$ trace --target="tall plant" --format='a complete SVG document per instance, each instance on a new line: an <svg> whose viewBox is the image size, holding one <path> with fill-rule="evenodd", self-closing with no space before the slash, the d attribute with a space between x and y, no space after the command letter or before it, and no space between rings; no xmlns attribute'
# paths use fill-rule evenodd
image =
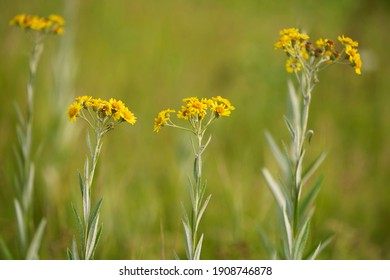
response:
<svg viewBox="0 0 390 280"><path fill-rule="evenodd" d="M29 59L29 74L26 91L26 101L27 105L24 111L18 104L15 104L18 120L16 127L17 139L17 144L14 148L15 159L17 171L14 177L14 186L16 194L14 201L18 233L19 253L11 253L4 241L0 238L0 246L6 258L31 259L38 259L40 246L46 223L46 219L42 218L37 228L33 219L32 207L33 206L34 188L35 166L34 162L33 145L34 136L33 131L34 106L36 73L39 61L44 48L44 40L49 34L59 35L63 34L64 19L57 15L51 15L45 18L33 15L19 14L10 21L10 25L16 26L21 28L31 35L32 41L32 50Z"/></svg>
<svg viewBox="0 0 390 280"><path fill-rule="evenodd" d="M289 82L289 94L290 116L283 118L290 135L290 144L283 144L281 149L270 133L266 132L266 138L280 168L281 173L276 180L267 168L262 169L265 180L277 203L281 231L282 247L270 246L270 240L266 234L262 232L262 238L270 252L272 258L293 259L300 259L304 258L313 259L317 257L319 253L329 242L329 238L313 247L313 251L305 251L310 230L310 223L313 217L315 201L321 185L322 177L312 181L313 175L326 157L326 152L321 152L317 158L308 165L305 161L305 155L312 138L314 131L308 128L310 105L313 91L319 80L318 73L333 64L348 64L354 67L356 74L360 75L362 64L358 50L358 43L345 35L337 37L342 47L339 51L332 40L320 39L313 43L309 40L309 36L295 28L280 30L280 38L275 45L275 49L282 49L287 56L286 71L295 75L295 83Z"/></svg>
<svg viewBox="0 0 390 280"><path fill-rule="evenodd" d="M82 216L72 204L74 213L76 218L79 235L79 244L74 236L71 248L67 250L68 258L72 260L82 259L83 260L90 260L94 259L94 254L102 232L103 225L99 224L100 210L103 200L101 197L96 204L92 207L92 185L98 160L102 146L102 139L105 134L112 130L121 123L124 122L134 125L136 121L136 117L125 105L121 100L117 100L112 98L108 101L100 99L96 99L91 96L81 96L76 98L75 102L69 106L68 111L69 120L74 121L79 118L87 122L93 132L94 138L92 142L88 132L86 137L89 154L85 160L83 174L78 173L80 190L82 199Z"/></svg>
<svg viewBox="0 0 390 280"><path fill-rule="evenodd" d="M170 115L176 111L169 109L160 112L155 120L154 131L157 132L164 126L176 128L189 132L194 136L195 140L192 142L193 146L194 157L193 180L189 180L189 189L191 204L190 211L187 211L182 203L183 219L182 220L184 231L186 254L188 260L199 260L200 258L203 240L203 233L199 238L199 226L204 213L211 197L211 193L205 199L206 181L202 179L202 172L203 166L202 155L212 139L210 135L205 142L205 132L212 122L222 117L228 117L235 108L231 105L230 101L224 98L218 96L211 99L204 98L200 99L193 97L183 99L185 105L177 112L177 117L187 121L189 126L181 126L177 125L172 121Z"/></svg>

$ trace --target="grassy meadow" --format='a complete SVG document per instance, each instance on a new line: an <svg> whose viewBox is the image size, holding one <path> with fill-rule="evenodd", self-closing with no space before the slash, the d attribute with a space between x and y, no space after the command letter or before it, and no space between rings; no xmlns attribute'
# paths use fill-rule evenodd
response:
<svg viewBox="0 0 390 280"><path fill-rule="evenodd" d="M337 36L344 34L358 41L363 63L362 75L358 76L349 65L331 66L319 74L320 83L314 89L309 126L315 133L306 154L309 161L325 148L329 154L317 173L325 176L317 201L309 239L317 243L331 232L335 234L333 241L320 255L319 259L390 259L390 132L390 57L389 53L390 5L386 0L271 1L267 0L160 0L144 1L124 0L0 1L0 233L11 250L17 250L13 179L15 168L13 148L16 142L15 125L17 121L14 103L24 106L31 40L26 31L8 25L15 14L26 13L44 16L55 13L65 18L65 34L60 37L48 36L38 68L36 84L33 151L36 167L33 211L36 222L46 216L47 223L40 253L40 259L67 259L66 252L76 231L76 224L71 205L82 206L76 170L82 170L87 150L85 137L88 126L81 121L70 123L65 112L76 96L87 95L108 99L112 97L123 100L137 118L135 126L121 125L104 137L94 182L93 200L104 197L100 218L103 223L103 233L95 255L95 259L174 259L174 250L182 258L185 254L180 201L188 206L187 177L192 174L193 154L189 135L167 127L157 133L153 132L154 117L164 108L180 108L183 98L193 96L203 97L222 96L228 98L236 108L229 117L214 122L208 131L212 134L212 140L203 156L203 177L208 180L207 191L212 197L199 230L205 234L202 252L202 259L267 259L259 234L260 225L277 234L277 220L274 200L260 171L265 165L277 175L277 167L264 137L265 130L270 131L278 142L289 137L282 117L287 113L287 80L293 76L285 71L285 55L272 47L279 37L279 30L290 27L301 27L315 40L321 37L337 40Z"/></svg>

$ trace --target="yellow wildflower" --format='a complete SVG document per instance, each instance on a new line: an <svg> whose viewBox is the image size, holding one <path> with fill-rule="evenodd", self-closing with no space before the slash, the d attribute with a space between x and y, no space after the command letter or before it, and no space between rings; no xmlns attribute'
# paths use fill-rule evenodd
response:
<svg viewBox="0 0 390 280"><path fill-rule="evenodd" d="M110 98L109 103L111 104L113 115L114 120L119 120L122 116L122 119L124 115L123 114L124 110L126 107L124 103L120 100L117 100L113 98Z"/></svg>
<svg viewBox="0 0 390 280"><path fill-rule="evenodd" d="M295 58L291 58L286 61L286 69L288 73L297 72L301 71L302 67L301 63Z"/></svg>
<svg viewBox="0 0 390 280"><path fill-rule="evenodd" d="M351 63L351 64L355 69L356 74L360 75L361 73L362 62L360 56L357 49L347 44L345 52L348 56Z"/></svg>
<svg viewBox="0 0 390 280"><path fill-rule="evenodd" d="M350 38L349 37L345 37L343 34L342 36L338 36L338 40L344 45L348 46L348 45L352 47L358 47L358 42L354 41Z"/></svg>
<svg viewBox="0 0 390 280"><path fill-rule="evenodd" d="M207 102L203 102L196 97L189 97L191 98L186 98L182 100L187 103L186 104L186 105L182 107L182 111L183 113L184 111L187 116L187 118L192 115L193 116L199 118L197 119L202 119L205 117L207 108Z"/></svg>
<svg viewBox="0 0 390 280"><path fill-rule="evenodd" d="M122 119L128 123L134 125L136 121L136 118L132 112L126 107L124 109L123 107L122 114Z"/></svg>
<svg viewBox="0 0 390 280"><path fill-rule="evenodd" d="M48 19L54 23L58 24L59 25L64 25L65 21L64 20L61 16L54 14L50 15L49 15Z"/></svg>
<svg viewBox="0 0 390 280"><path fill-rule="evenodd" d="M226 106L227 109L233 111L231 110L235 110L235 107L231 105L231 102L227 99L220 96L216 96L218 97L213 97L212 100L215 101L219 102Z"/></svg>
<svg viewBox="0 0 390 280"><path fill-rule="evenodd" d="M67 113L71 122L75 121L81 109L83 109L83 107L80 103L76 101L68 107L68 111Z"/></svg>
<svg viewBox="0 0 390 280"><path fill-rule="evenodd" d="M77 100L75 101L81 104L84 108L88 107L90 104L89 105L91 98L92 100L92 96L81 96L79 97L78 97L74 100Z"/></svg>
<svg viewBox="0 0 390 280"><path fill-rule="evenodd" d="M166 125L170 118L170 113L174 113L176 111L171 109L167 109L158 113L158 115L155 119L154 124L154 132L158 132L162 126Z"/></svg>
<svg viewBox="0 0 390 280"><path fill-rule="evenodd" d="M50 33L59 35L63 34L64 30L62 26L64 25L64 19L57 15L51 15L47 18L43 18L38 16L32 15L19 14L19 15L14 16L14 18L10 20L10 25L15 25L20 27L20 28L33 30L41 32L48 34Z"/></svg>
<svg viewBox="0 0 390 280"><path fill-rule="evenodd" d="M104 100L100 100L100 101L98 105L98 110L100 114L101 112L101 117L105 118L103 117L111 116L112 112L112 107L110 103L108 101Z"/></svg>
<svg viewBox="0 0 390 280"><path fill-rule="evenodd" d="M215 113L215 115L217 118L223 116L230 116L231 112L231 110L229 110L225 104L221 103L213 102L211 105L210 109Z"/></svg>

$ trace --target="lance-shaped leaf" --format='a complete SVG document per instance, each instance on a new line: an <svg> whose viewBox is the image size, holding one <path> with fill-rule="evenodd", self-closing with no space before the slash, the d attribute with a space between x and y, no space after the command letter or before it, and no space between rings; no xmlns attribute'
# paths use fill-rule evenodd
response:
<svg viewBox="0 0 390 280"><path fill-rule="evenodd" d="M262 171L264 177L266 181L268 186L272 193L280 209L285 209L286 207L286 201L281 190L279 186L270 173L267 168L263 168Z"/></svg>
<svg viewBox="0 0 390 280"><path fill-rule="evenodd" d="M90 229L89 233L88 231L88 236L86 246L86 254L85 258L88 260L90 260L93 258L94 248L96 248L96 244L98 236L98 230L99 214L97 214L92 222Z"/></svg>
<svg viewBox="0 0 390 280"><path fill-rule="evenodd" d="M183 221L182 221L185 234L185 239L186 251L187 259L189 260L193 259L193 254L192 256L193 248L193 243L191 229L188 223L185 223L184 219Z"/></svg>
<svg viewBox="0 0 390 280"><path fill-rule="evenodd" d="M285 209L282 210L283 220L283 226L285 238L283 238L284 244L284 251L287 259L291 259L292 258L293 248L293 243L294 239L293 236L293 232L290 221L289 221L287 213Z"/></svg>
<svg viewBox="0 0 390 280"><path fill-rule="evenodd" d="M265 135L266 139L274 156L283 172L283 174L288 174L289 167L288 162L284 155L279 148L272 136L267 130L265 133Z"/></svg>
<svg viewBox="0 0 390 280"><path fill-rule="evenodd" d="M332 241L333 237L333 235L331 235L321 242L319 244L315 249L315 250L309 253L306 259L311 260L312 260L316 259L319 253Z"/></svg>
<svg viewBox="0 0 390 280"><path fill-rule="evenodd" d="M13 257L9 249L8 248L8 247L2 237L0 237L0 248L3 256L5 260L12 260L13 258Z"/></svg>
<svg viewBox="0 0 390 280"><path fill-rule="evenodd" d="M101 198L95 206L92 212L91 213L88 223L88 231L89 231L92 225L92 224L96 218L96 217L99 213L99 211L101 207L103 200L103 198Z"/></svg>
<svg viewBox="0 0 390 280"><path fill-rule="evenodd" d="M298 95L295 89L293 82L290 79L288 82L289 102L289 108L291 112L292 118L293 119L295 124L301 123L300 122L300 117L301 119L299 100ZM296 131L297 134L300 131Z"/></svg>
<svg viewBox="0 0 390 280"><path fill-rule="evenodd" d="M81 218L73 204L72 202L72 208L74 212L76 218L77 226L80 236L81 245L82 249L82 251L84 251L83 248L85 248L84 239L85 241L85 234L83 224Z"/></svg>
<svg viewBox="0 0 390 280"><path fill-rule="evenodd" d="M312 175L318 168L325 159L327 154L327 152L322 152L308 167L304 172L302 176L302 184L304 184L309 180Z"/></svg>
<svg viewBox="0 0 390 280"><path fill-rule="evenodd" d="M40 247L42 238L46 224L46 219L42 219L36 231L28 249L26 259L29 260L34 260L38 259L38 251Z"/></svg>
<svg viewBox="0 0 390 280"><path fill-rule="evenodd" d="M315 182L308 192L299 205L299 212L301 213L305 213L307 210L309 205L314 201L318 194L320 189L323 178L323 176L320 176Z"/></svg>
<svg viewBox="0 0 390 280"><path fill-rule="evenodd" d="M202 234L197 245L195 250L194 257L193 259L196 260L200 260L200 256L202 247L203 237L204 235Z"/></svg>
<svg viewBox="0 0 390 280"><path fill-rule="evenodd" d="M302 258L303 252L305 248L307 241L309 233L309 228L310 220L308 219L300 230L300 231L297 238L296 238L294 246L293 259L298 260L299 260Z"/></svg>
<svg viewBox="0 0 390 280"><path fill-rule="evenodd" d="M14 203L17 221L18 228L21 245L22 248L26 248L27 238L25 226L24 222L23 213L21 206L18 200L16 199L14 199Z"/></svg>
<svg viewBox="0 0 390 280"><path fill-rule="evenodd" d="M208 204L211 197L211 193L207 198L203 204L203 205L200 210L198 215L195 227L195 230L197 230L201 219L203 215Z"/></svg>

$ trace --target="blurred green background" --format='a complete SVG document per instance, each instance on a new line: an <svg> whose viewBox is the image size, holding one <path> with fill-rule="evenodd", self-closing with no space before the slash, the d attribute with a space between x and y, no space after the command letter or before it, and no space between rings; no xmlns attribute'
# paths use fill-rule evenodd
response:
<svg viewBox="0 0 390 280"><path fill-rule="evenodd" d="M28 59L32 41L25 32L7 24L15 14L26 13L46 16L55 12L66 19L65 34L60 38L52 36L47 38L37 74L34 129L37 172L34 211L37 221L44 215L48 221L41 251L41 259L66 259L66 251L77 228L70 203L81 204L76 170L82 169L87 150L85 142L86 126L83 122L69 123L65 113L73 98L80 95L122 99L139 119L135 126L122 125L106 136L95 179L94 199L105 196L102 208L103 234L96 255L96 259L174 259L174 251L185 257L181 220L180 200L188 205L187 176L191 174L192 154L189 135L170 128L164 128L157 134L153 133L154 116L163 108L180 108L182 98L191 96L208 97L219 95L229 98L236 109L231 116L214 123L211 130L213 139L205 155L204 176L208 181L208 192L213 195L200 229L205 234L202 259L267 259L258 234L260 224L275 234L276 225L275 204L259 171L265 165L277 173L276 165L264 140L264 132L267 128L277 139L288 139L282 116L287 112L287 81L290 76L284 69L285 55L273 49L280 29L296 26L302 28L315 40L321 37L337 40L337 35L345 34L358 41L363 62L362 75L358 77L350 66L342 65L333 66L320 74L320 82L314 92L309 126L315 133L307 158L313 158L324 148L330 152L320 171L325 177L316 207L310 240L315 243L330 233L335 233L335 239L319 257L323 259L390 259L390 93L390 57L388 49L390 42L390 2L377 0L278 1L270 0L158 0L144 1L126 0L0 1L0 157L0 231L9 246L16 251L16 229L13 205L14 190L12 184L15 166L12 148L16 142L14 101L24 106Z"/></svg>

